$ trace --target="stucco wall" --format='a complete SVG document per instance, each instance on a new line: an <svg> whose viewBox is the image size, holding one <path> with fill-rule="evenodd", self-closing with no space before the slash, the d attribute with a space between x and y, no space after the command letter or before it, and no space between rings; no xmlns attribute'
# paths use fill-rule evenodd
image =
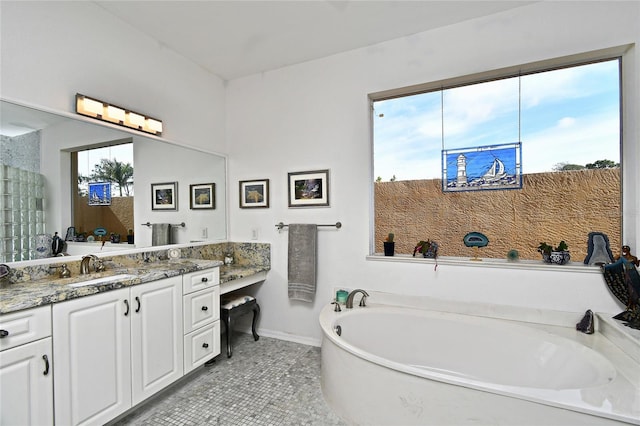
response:
<svg viewBox="0 0 640 426"><path fill-rule="evenodd" d="M134 212L133 207L134 197L112 197L111 206L92 206L88 205L87 197L78 197L74 207L74 225L77 233L87 232L87 235L91 235L93 230L98 227L102 227L106 229L109 234L113 233L120 234L123 241L126 241L126 236L129 229L134 229ZM66 230L62 230L62 236Z"/></svg>
<svg viewBox="0 0 640 426"><path fill-rule="evenodd" d="M609 238L613 254L618 254L621 243L620 198L620 169L601 169L531 174L523 175L523 189L446 193L442 192L441 179L386 182L375 183L375 243L376 252L383 252L382 243L389 232L395 233L396 253L411 253L419 240L431 239L440 245L439 256L473 256L473 249L463 245L463 235L473 231L482 232L491 240L487 247L480 249L479 257L504 258L510 249L517 249L522 259L541 259L536 249L542 240L555 247L562 239L568 244L573 261L584 261L587 251L588 234L595 231L605 233Z"/></svg>

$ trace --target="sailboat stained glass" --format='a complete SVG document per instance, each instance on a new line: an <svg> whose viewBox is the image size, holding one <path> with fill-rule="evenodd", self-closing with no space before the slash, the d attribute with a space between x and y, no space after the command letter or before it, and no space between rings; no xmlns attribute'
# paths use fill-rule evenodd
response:
<svg viewBox="0 0 640 426"><path fill-rule="evenodd" d="M443 192L451 192L485 190L522 189L522 171L521 142L514 143L446 150L442 150L442 172Z"/></svg>
<svg viewBox="0 0 640 426"><path fill-rule="evenodd" d="M88 205L92 206L96 206L111 205L111 182L97 182L93 183L88 183L89 191Z"/></svg>

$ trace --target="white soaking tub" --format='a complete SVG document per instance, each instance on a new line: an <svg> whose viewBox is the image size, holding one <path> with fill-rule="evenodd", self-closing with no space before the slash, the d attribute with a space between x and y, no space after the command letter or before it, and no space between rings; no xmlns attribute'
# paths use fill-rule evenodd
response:
<svg viewBox="0 0 640 426"><path fill-rule="evenodd" d="M322 386L325 399L337 414L352 424L373 425L446 424L529 425L602 425L627 423L640 424L640 365L599 333L586 335L575 330L575 323L564 327L525 323L484 317L376 304L335 312L332 305L325 306L319 319L323 332L322 355Z"/></svg>

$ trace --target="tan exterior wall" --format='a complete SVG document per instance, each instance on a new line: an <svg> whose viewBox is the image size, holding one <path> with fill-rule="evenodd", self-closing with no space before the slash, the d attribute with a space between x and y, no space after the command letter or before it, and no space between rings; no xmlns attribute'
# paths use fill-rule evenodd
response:
<svg viewBox="0 0 640 426"><path fill-rule="evenodd" d="M517 249L522 259L541 259L536 249L541 241L555 246L563 239L568 244L573 262L583 262L587 254L588 232L603 232L608 236L614 256L619 254L621 244L621 194L619 169L596 169L523 175L522 190L499 190L442 193L441 179L375 183L375 252L383 253L383 242L389 232L395 233L395 253L411 254L418 240L431 239L439 244L439 256L472 257L474 249L464 246L463 238L468 232L477 231L489 237L489 246L480 249L479 256L489 258L505 258L509 249Z"/></svg>
<svg viewBox="0 0 640 426"><path fill-rule="evenodd" d="M102 227L106 229L108 234L113 233L120 234L123 241L126 241L126 237L128 230L134 228L133 207L133 203L134 197L112 197L112 204L109 206L89 206L87 197L77 197L74 210L74 225L76 229L76 233L86 232L90 236L96 227Z"/></svg>

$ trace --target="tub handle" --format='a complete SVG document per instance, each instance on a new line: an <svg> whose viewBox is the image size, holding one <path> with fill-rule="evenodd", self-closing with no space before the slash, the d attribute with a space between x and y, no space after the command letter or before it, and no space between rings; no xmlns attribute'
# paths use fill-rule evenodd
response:
<svg viewBox="0 0 640 426"><path fill-rule="evenodd" d="M336 325L334 328L334 330L338 336L341 336L342 330L341 326L340 325Z"/></svg>
<svg viewBox="0 0 640 426"><path fill-rule="evenodd" d="M332 304L335 304L334 312L341 312L340 304L337 302L332 302Z"/></svg>

